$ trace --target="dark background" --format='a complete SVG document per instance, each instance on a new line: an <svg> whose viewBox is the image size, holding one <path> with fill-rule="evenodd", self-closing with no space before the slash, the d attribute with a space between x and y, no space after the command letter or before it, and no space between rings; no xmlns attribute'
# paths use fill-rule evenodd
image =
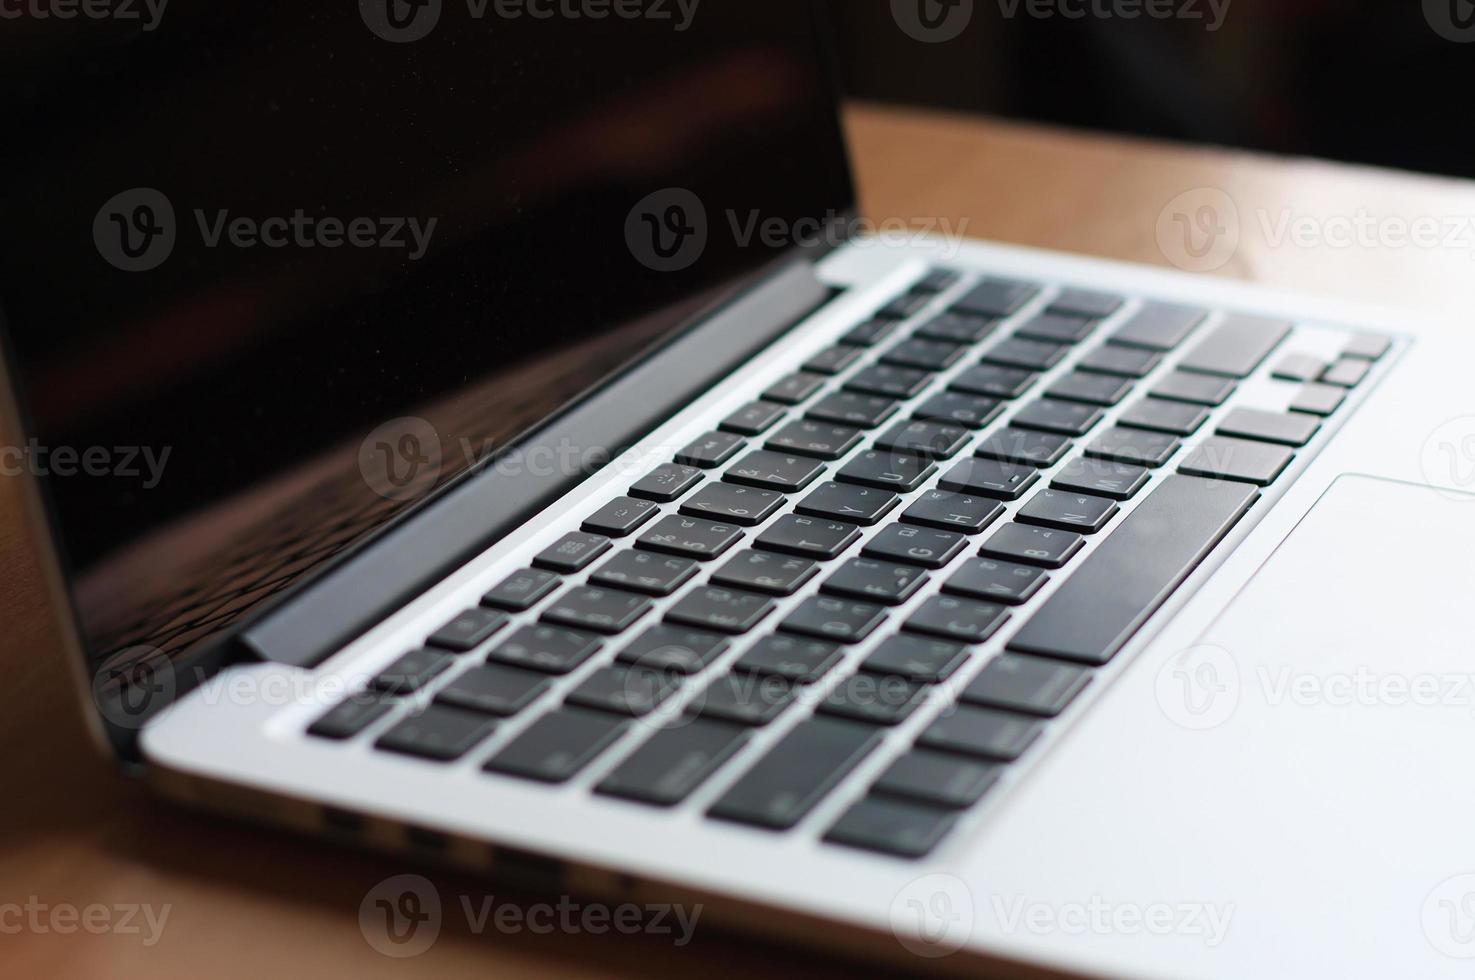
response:
<svg viewBox="0 0 1475 980"><path fill-rule="evenodd" d="M1220 30L1208 32L1206 0L1192 0L1206 20L1031 17L1023 0L1011 18L1012 0L975 0L972 18L959 38L941 43L920 43L898 28L889 0L829 0L836 29L842 75L850 95L881 101L996 114L1006 117L1146 136L1320 157L1468 177L1475 176L1475 127L1471 126L1469 82L1475 74L1475 44L1455 43L1432 25L1441 18L1475 16L1471 0L1231 0Z"/></svg>

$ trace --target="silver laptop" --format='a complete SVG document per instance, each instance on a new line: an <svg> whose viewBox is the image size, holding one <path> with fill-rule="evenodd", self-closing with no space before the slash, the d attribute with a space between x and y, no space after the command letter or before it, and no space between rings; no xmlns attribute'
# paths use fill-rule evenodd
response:
<svg viewBox="0 0 1475 980"><path fill-rule="evenodd" d="M10 471L25 476L73 666L101 747L172 799L601 901L644 898L703 905L702 919L907 969L1126 977L1465 976L1475 953L1470 597L1475 591L1475 344L1468 329L1182 274L964 240L936 216L878 215L860 223L817 12L807 3L619 4L609 17L536 16L519 6L372 0L312 12L276 1L170 8L160 24L73 24L9 58L0 230Z"/></svg>

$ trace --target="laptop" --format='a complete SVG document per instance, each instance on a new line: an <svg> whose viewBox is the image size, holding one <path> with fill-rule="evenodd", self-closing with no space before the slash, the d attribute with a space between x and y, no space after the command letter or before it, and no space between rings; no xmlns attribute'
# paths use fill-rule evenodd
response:
<svg viewBox="0 0 1475 980"><path fill-rule="evenodd" d="M0 247L9 468L23 477L66 645L100 748L182 804L585 897L701 904L702 919L875 964L960 973L1150 977L1462 975L1475 952L1469 646L1473 341L1467 329L1210 278L961 239L925 216L858 216L821 17L808 2L527 6L369 0L320 8L268 1L169 7L160 20L31 18L8 30Z"/></svg>

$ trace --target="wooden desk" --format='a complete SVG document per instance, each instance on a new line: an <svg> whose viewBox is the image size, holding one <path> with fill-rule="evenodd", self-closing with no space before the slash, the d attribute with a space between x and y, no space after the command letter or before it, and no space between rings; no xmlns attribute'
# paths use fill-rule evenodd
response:
<svg viewBox="0 0 1475 980"><path fill-rule="evenodd" d="M656 938L471 934L449 916L439 943L415 960L392 960L372 952L360 934L357 909L365 893L384 877L409 871L404 862L341 850L271 832L204 819L163 805L113 772L84 739L67 677L41 606L33 556L21 535L12 485L0 479L0 544L6 560L0 587L0 677L6 678L7 710L0 717L6 802L0 814L0 976L147 978L221 976L494 977L687 975L698 969L711 978L800 971L813 976L849 976L846 966L700 928L685 950ZM1470 248L1294 246L1267 241L1259 216L1308 215L1458 219L1475 215L1475 185L1370 170L1064 133L982 120L856 106L848 118L865 210L875 218L966 218L968 235L1163 265L1169 264L1156 231L1165 204L1183 192L1216 187L1231 196L1241 216L1241 245L1218 274L1436 311L1458 310L1471 292ZM171 906L162 939L150 948L140 936L7 932L4 905L34 900L51 906L134 903ZM484 883L431 873L444 895L488 893Z"/></svg>

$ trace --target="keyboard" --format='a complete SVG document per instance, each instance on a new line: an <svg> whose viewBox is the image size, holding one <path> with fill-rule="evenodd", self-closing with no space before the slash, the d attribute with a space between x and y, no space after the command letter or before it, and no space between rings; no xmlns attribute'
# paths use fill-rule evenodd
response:
<svg viewBox="0 0 1475 980"><path fill-rule="evenodd" d="M443 764L472 756L478 777L562 784L597 766L589 791L659 813L683 805L706 786L703 818L773 831L813 833L826 844L911 860L927 855L1040 740L1189 576L1287 474L1394 345L1390 337L936 268L823 350L569 527L521 568L503 569L479 606L463 611L306 729L308 735ZM842 790L852 802L837 819L805 825L820 803ZM881 752L891 754L857 787L848 777ZM905 724L903 745L883 734Z"/></svg>

